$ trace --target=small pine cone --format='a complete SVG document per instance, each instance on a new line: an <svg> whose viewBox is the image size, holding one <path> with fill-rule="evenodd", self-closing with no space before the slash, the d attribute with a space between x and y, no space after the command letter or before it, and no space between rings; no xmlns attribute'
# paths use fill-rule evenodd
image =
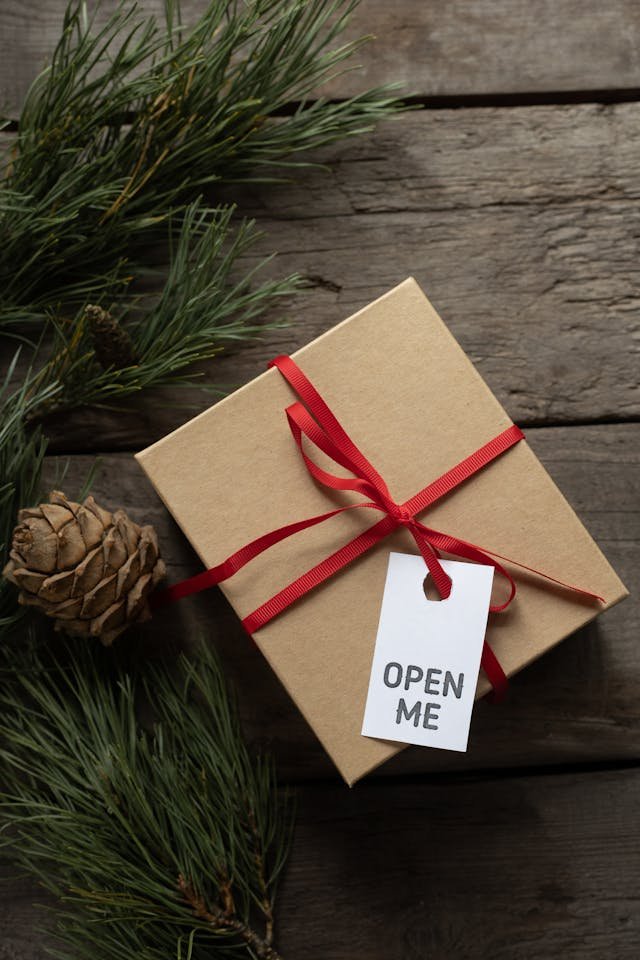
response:
<svg viewBox="0 0 640 960"><path fill-rule="evenodd" d="M37 606L56 621L56 628L73 635L97 637L107 646L131 624L149 618L148 595L165 574L165 566L160 558L157 537L150 525L141 527L132 521L122 509L112 513L102 509L89 495L82 505L68 500L62 493L54 491L49 496L49 503L20 511L13 535L9 561L2 572L5 577L20 588L19 603Z"/></svg>
<svg viewBox="0 0 640 960"><path fill-rule="evenodd" d="M137 361L133 342L129 334L110 313L95 305L87 305L84 311L84 320L88 323L96 357L101 367L106 370L112 368L120 370L135 365Z"/></svg>

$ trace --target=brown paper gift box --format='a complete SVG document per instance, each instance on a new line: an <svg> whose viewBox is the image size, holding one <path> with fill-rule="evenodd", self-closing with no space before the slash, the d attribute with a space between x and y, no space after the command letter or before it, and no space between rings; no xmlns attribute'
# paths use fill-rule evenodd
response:
<svg viewBox="0 0 640 960"><path fill-rule="evenodd" d="M412 278L407 280L293 355L358 446L381 473L396 501L402 502L506 428L511 421ZM207 568L216 565L248 541L282 525L318 514L359 498L318 487L307 472L289 432L284 411L295 397L277 370L268 371L138 455L139 462ZM420 517L430 525L602 595L605 605L593 603L514 567L519 591L508 611L490 616L487 637L508 676L514 674L606 608L624 598L628 592L526 442L522 441ZM403 748L400 744L364 738L360 731L389 551L418 552L411 535L401 529L258 631L256 642L349 785ZM356 509L304 531L269 549L220 587L242 619L281 588L383 516ZM478 696L490 689L481 673ZM507 586L497 577L493 596Z"/></svg>

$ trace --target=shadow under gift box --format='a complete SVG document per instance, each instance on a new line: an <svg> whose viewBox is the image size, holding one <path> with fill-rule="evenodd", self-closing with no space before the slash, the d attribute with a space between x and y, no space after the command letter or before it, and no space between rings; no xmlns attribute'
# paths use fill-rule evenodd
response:
<svg viewBox="0 0 640 960"><path fill-rule="evenodd" d="M357 445L383 476L395 500L401 503L510 426L509 418L413 279L407 280L292 355ZM296 397L277 369L271 369L136 456L138 461L207 568L214 566L248 542L276 528L363 499L353 494L328 490L313 482L291 437L284 410ZM627 594L624 586L524 439L418 517L434 527L604 597L600 604L508 565L517 582L517 596L506 612L490 615L487 638L507 675L515 673ZM360 732L390 550L418 553L411 534L401 528L255 633L254 640L350 785L403 748L402 744L366 738ZM242 619L266 600L384 515L370 510L352 510L283 541L256 558L220 587ZM314 448L313 455L320 465L335 473L335 464ZM508 584L495 577L494 598L507 592ZM484 695L490 687L481 671L476 696Z"/></svg>

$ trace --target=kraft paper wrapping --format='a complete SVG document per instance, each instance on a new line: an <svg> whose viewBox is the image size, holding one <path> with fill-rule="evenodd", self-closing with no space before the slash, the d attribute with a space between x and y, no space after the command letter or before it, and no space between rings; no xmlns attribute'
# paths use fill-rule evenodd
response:
<svg viewBox="0 0 640 960"><path fill-rule="evenodd" d="M402 502L506 428L511 421L413 279L407 280L293 355L359 447L384 477L395 500ZM268 371L136 456L154 486L207 568L215 565L250 540L277 527L359 499L355 495L319 488L310 477L291 438L284 411L295 397L277 370ZM514 567L519 592L507 612L490 616L487 637L508 676L517 672L602 611L627 596L627 590L525 441L521 442L420 517L436 529L455 535L604 596L605 605L594 604ZM411 535L401 529L256 633L254 640L350 785L403 748L401 744L364 738L360 732L389 551L418 552ZM383 516L368 510L355 510L300 533L271 548L221 586L240 618L244 617L295 578ZM481 673L477 695L485 694L490 687ZM497 576L493 596L508 586ZM336 469L315 450L312 455L324 466Z"/></svg>

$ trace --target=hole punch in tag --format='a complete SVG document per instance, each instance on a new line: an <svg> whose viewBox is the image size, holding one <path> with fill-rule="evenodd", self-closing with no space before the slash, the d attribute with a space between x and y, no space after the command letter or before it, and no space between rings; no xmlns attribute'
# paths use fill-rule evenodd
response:
<svg viewBox="0 0 640 960"><path fill-rule="evenodd" d="M430 577L426 577L423 557L392 552L389 561L362 729L363 736L463 752L467 749L468 736L488 615L494 570L492 566L447 560L440 562L452 580L450 597L436 602Z"/></svg>
<svg viewBox="0 0 640 960"><path fill-rule="evenodd" d="M431 602L441 602L443 598L441 597L430 573L427 574L423 582L423 591L427 600Z"/></svg>

